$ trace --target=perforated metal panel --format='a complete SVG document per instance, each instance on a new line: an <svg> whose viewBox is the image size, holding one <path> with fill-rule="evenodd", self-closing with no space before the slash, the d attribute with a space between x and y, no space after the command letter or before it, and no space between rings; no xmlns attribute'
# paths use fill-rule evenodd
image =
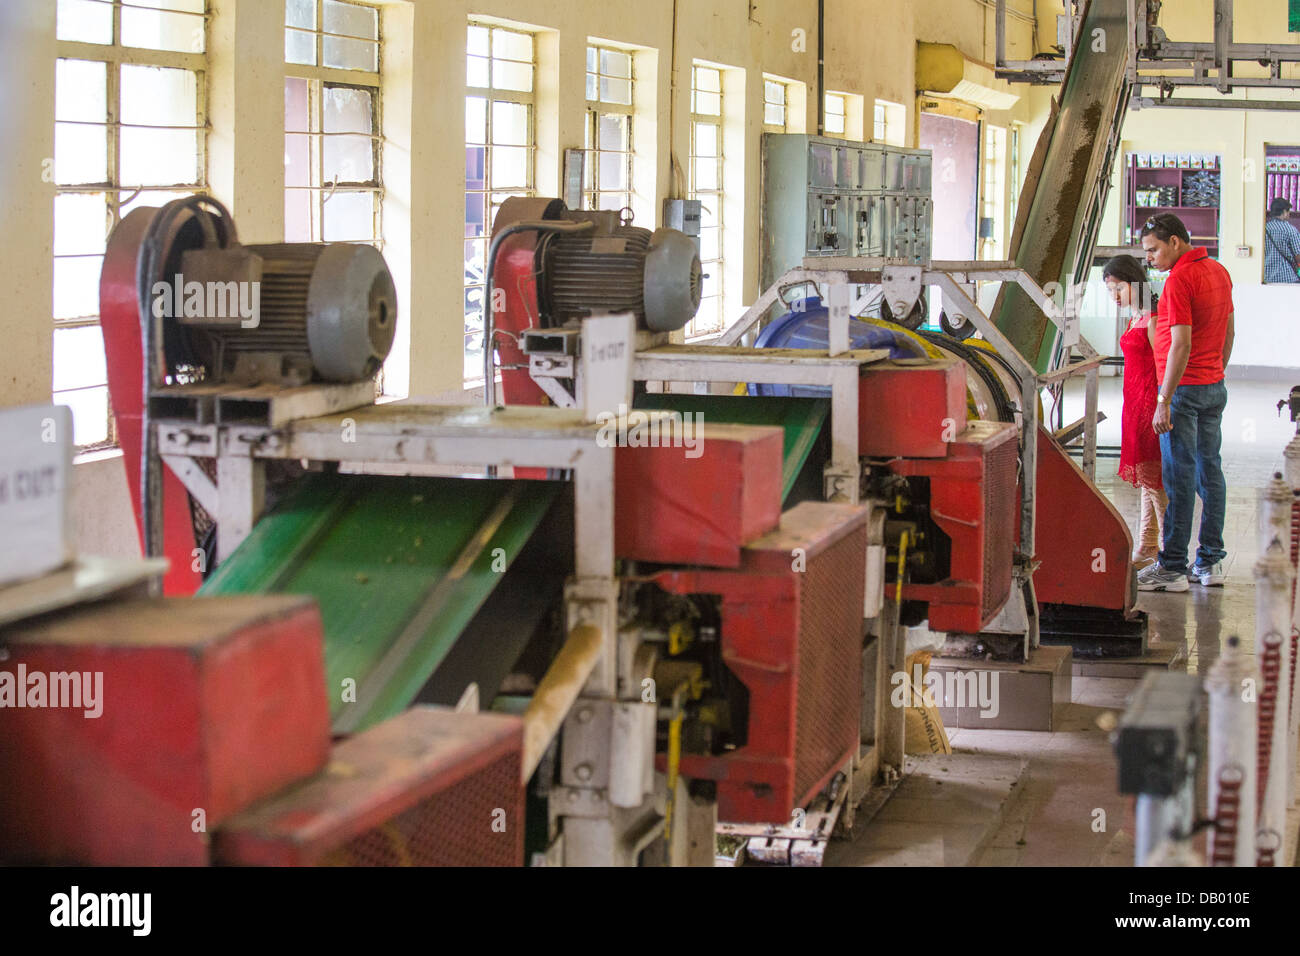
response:
<svg viewBox="0 0 1300 956"><path fill-rule="evenodd" d="M509 752L468 777L406 809L336 849L326 852L318 864L324 866L436 866L483 867L520 865L517 834L523 825L522 806L501 807L502 797L518 790L520 753Z"/></svg>
<svg viewBox="0 0 1300 956"><path fill-rule="evenodd" d="M854 746L859 738L858 705L861 689L862 616L865 585L862 558L866 550L867 536L865 524L810 560L800 587L795 776L795 792L798 805L805 805Z"/></svg>
<svg viewBox="0 0 1300 956"><path fill-rule="evenodd" d="M1000 609L1008 598L1013 554L1013 543L1019 499L1017 483L1018 444L1014 441L1004 441L990 451L986 450L984 487L984 549L982 603L982 614L986 616Z"/></svg>

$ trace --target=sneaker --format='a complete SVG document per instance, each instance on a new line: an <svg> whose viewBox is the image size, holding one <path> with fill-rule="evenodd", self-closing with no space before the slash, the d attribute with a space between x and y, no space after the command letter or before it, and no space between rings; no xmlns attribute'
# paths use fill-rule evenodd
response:
<svg viewBox="0 0 1300 956"><path fill-rule="evenodd" d="M1199 582L1202 586L1211 587L1223 586L1226 576L1223 571L1222 562L1217 562L1212 566L1208 568L1197 563L1190 567L1187 572L1188 582L1195 581Z"/></svg>
<svg viewBox="0 0 1300 956"><path fill-rule="evenodd" d="M1188 591L1190 587L1187 574L1169 571L1157 562L1139 571L1137 575L1137 585L1139 591L1157 591L1180 592Z"/></svg>

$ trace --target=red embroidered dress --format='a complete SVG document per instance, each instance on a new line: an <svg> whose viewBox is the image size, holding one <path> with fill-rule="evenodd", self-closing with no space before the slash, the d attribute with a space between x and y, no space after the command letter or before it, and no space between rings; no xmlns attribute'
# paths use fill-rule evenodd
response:
<svg viewBox="0 0 1300 956"><path fill-rule="evenodd" d="M1134 318L1119 341L1125 360L1123 382L1123 403L1121 421L1121 445L1118 475L1120 479L1136 485L1154 489L1162 489L1161 453L1159 439L1152 426L1157 400L1158 388L1153 350L1148 339L1148 324L1152 319L1151 313L1142 313Z"/></svg>

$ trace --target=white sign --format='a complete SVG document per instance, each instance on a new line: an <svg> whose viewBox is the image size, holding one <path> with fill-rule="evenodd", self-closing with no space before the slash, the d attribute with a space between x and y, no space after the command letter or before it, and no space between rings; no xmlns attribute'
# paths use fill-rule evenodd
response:
<svg viewBox="0 0 1300 956"><path fill-rule="evenodd" d="M0 586L16 581L37 577L65 565L73 556L68 501L73 452L73 424L69 407L50 405L0 409Z"/></svg>
<svg viewBox="0 0 1300 956"><path fill-rule="evenodd" d="M632 393L632 365L635 337L635 316L631 313L587 318L582 324L581 357L581 394L579 398L585 421L595 422L602 413L610 414L621 406L630 406Z"/></svg>

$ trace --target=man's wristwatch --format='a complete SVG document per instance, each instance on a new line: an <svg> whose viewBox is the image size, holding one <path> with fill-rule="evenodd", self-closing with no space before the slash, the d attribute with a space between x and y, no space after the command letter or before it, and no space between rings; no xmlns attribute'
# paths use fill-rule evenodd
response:
<svg viewBox="0 0 1300 956"><path fill-rule="evenodd" d="M1169 399L1161 393L1158 393L1157 398L1158 404L1169 404Z"/></svg>

